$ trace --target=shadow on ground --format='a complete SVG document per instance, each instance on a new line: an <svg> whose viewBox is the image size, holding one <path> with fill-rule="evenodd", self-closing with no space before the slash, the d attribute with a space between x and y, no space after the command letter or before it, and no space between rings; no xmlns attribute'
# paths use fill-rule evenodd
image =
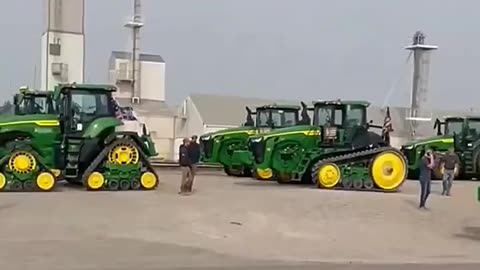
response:
<svg viewBox="0 0 480 270"><path fill-rule="evenodd" d="M463 228L463 232L461 233L455 234L455 237L462 238L474 241L479 241L480 243L480 226L467 226Z"/></svg>

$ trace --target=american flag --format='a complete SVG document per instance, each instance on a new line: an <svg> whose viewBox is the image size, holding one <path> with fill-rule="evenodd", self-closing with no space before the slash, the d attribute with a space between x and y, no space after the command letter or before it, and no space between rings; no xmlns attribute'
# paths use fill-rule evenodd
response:
<svg viewBox="0 0 480 270"><path fill-rule="evenodd" d="M389 133L394 131L391 117L389 107L386 108L386 113L382 129L382 139L388 143L390 143L390 135Z"/></svg>

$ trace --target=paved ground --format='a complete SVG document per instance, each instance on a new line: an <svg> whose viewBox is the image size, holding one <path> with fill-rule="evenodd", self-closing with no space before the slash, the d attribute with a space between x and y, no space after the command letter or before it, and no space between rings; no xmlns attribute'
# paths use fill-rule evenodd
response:
<svg viewBox="0 0 480 270"><path fill-rule="evenodd" d="M417 182L406 182L401 193L391 194L318 190L304 186L286 185L206 174L197 177L195 194L187 197L177 195L179 174L172 171L161 171L162 183L159 190L151 192L87 192L69 187L59 187L60 192L48 193L4 193L0 197L0 269L137 269L211 269L216 266L220 269L393 269L452 269L450 263L473 263L469 265L456 265L462 269L480 269L480 247L480 204L476 200L476 187L480 182L456 182L451 198L439 197L440 186L435 183L429 203L430 211L417 210Z"/></svg>

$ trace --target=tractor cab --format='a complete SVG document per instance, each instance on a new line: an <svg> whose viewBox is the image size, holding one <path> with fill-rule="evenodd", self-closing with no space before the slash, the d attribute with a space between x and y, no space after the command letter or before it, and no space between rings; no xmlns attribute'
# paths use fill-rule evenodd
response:
<svg viewBox="0 0 480 270"><path fill-rule="evenodd" d="M464 117L445 117L443 122L438 119L436 120L434 128L438 129L437 130L437 135L442 135L446 135L453 136L454 142L454 147L456 152L460 152L464 151L471 146L472 142L478 140L480 136L480 117L476 116L466 116ZM442 133L442 125L443 127L443 134Z"/></svg>
<svg viewBox="0 0 480 270"><path fill-rule="evenodd" d="M309 124L310 120L308 114L302 113L302 120L299 115L302 107L293 105L283 105L271 104L262 106L256 108L255 112L252 112L247 106L247 120L244 126L254 126L261 132L267 132L274 129L289 127L302 124ZM256 115L256 121L253 121L252 115ZM306 107L304 106L303 110L306 111Z"/></svg>
<svg viewBox="0 0 480 270"><path fill-rule="evenodd" d="M14 101L13 99L14 107L14 111L15 115L45 114L56 114L55 106L53 99L53 93L50 91L36 91L28 89L28 87L22 87L18 93L14 95Z"/></svg>
<svg viewBox="0 0 480 270"><path fill-rule="evenodd" d="M364 101L347 101L337 100L335 101L318 101L313 103L314 107L314 125L320 127L321 131L320 135L321 139L320 143L322 147L327 147L350 146L353 148L358 148L365 147L372 144L384 144L383 139L377 134L367 131L371 127L382 127L373 125L367 122L367 107L371 104Z"/></svg>
<svg viewBox="0 0 480 270"><path fill-rule="evenodd" d="M90 127L92 123L100 121L113 127L120 125L120 121L116 119L116 113L114 104L112 94L116 89L112 86L101 86L97 85L93 86L85 85L78 87L74 84L62 86L59 86L55 92L55 97L60 115L60 122L61 128L64 134L70 134L81 135L89 131L93 131L95 126Z"/></svg>

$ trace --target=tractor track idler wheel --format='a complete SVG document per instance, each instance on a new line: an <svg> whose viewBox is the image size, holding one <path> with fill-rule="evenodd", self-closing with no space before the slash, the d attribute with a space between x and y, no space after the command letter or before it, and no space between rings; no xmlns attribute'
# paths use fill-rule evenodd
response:
<svg viewBox="0 0 480 270"><path fill-rule="evenodd" d="M131 182L131 186L132 190L139 190L141 187L141 185L139 181L137 180L132 180Z"/></svg>
<svg viewBox="0 0 480 270"><path fill-rule="evenodd" d="M344 179L342 179L342 184L343 188L347 189L351 189L353 185L353 183L352 179L346 178Z"/></svg>
<svg viewBox="0 0 480 270"><path fill-rule="evenodd" d="M26 191L34 191L35 189L35 184L32 180L28 180L23 182L23 190Z"/></svg>
<svg viewBox="0 0 480 270"><path fill-rule="evenodd" d="M363 185L363 180L359 178L358 178L354 180L353 181L353 188L356 189L362 189Z"/></svg>
<svg viewBox="0 0 480 270"><path fill-rule="evenodd" d="M365 189L372 189L374 188L374 184L372 180L370 179L365 179L364 181L364 185Z"/></svg>
<svg viewBox="0 0 480 270"><path fill-rule="evenodd" d="M130 188L130 181L126 180L121 180L119 184L120 189L123 190L129 190Z"/></svg>
<svg viewBox="0 0 480 270"><path fill-rule="evenodd" d="M115 191L119 189L119 181L115 180L110 180L108 183L107 188L108 190Z"/></svg>
<svg viewBox="0 0 480 270"><path fill-rule="evenodd" d="M15 181L12 181L10 188L11 191L16 191L14 192L22 191L23 187L21 182L17 180L13 180Z"/></svg>

